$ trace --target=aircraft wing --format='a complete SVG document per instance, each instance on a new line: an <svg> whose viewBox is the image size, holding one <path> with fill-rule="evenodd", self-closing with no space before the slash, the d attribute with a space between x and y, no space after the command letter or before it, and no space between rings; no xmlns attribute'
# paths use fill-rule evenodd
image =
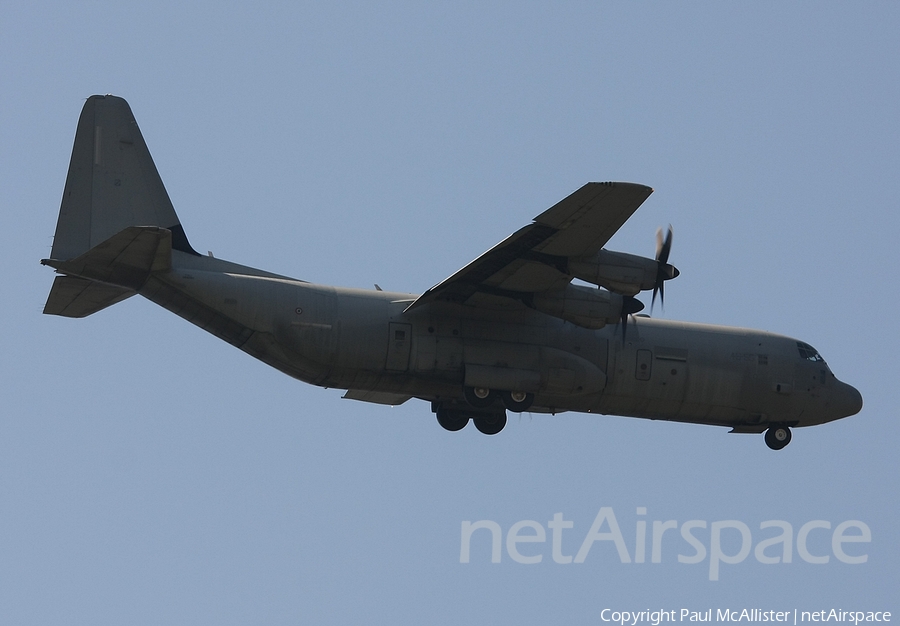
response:
<svg viewBox="0 0 900 626"><path fill-rule="evenodd" d="M524 301L528 295L563 286L574 278L568 272L568 259L590 256L598 252L653 191L650 187L632 183L605 182L587 184L535 218L533 222L517 231L447 279L428 290L406 309L410 310L428 303L441 301L464 304L477 294L501 296Z"/></svg>

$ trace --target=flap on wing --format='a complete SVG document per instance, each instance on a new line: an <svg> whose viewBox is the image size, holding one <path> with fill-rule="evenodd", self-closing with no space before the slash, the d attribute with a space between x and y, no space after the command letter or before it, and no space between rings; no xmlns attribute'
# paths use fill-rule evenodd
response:
<svg viewBox="0 0 900 626"><path fill-rule="evenodd" d="M607 182L587 184L535 218L533 223L519 230L447 279L422 294L407 310L435 301L465 303L477 292L524 300L531 294L561 287L573 279L568 270L568 259L590 256L599 251L653 191L647 186L630 183Z"/></svg>

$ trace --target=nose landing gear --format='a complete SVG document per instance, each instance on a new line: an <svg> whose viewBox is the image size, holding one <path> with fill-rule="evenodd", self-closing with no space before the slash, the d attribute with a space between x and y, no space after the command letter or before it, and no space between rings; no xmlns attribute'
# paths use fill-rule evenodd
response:
<svg viewBox="0 0 900 626"><path fill-rule="evenodd" d="M772 424L766 432L764 437L766 445L773 450L780 450L787 446L790 442L792 437L790 428L788 426Z"/></svg>

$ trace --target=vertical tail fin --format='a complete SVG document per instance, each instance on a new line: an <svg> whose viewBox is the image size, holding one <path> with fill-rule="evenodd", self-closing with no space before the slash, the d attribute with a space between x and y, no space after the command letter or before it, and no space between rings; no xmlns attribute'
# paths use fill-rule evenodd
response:
<svg viewBox="0 0 900 626"><path fill-rule="evenodd" d="M71 260L130 226L158 226L172 231L172 249L198 255L190 246L148 150L128 103L120 97L95 95L87 99L79 121L50 258L62 261Z"/></svg>
<svg viewBox="0 0 900 626"><path fill-rule="evenodd" d="M84 317L134 295L152 271L168 267L173 249L200 256L190 246L129 106L123 98L95 95L87 99L79 120L50 259L41 261L63 274L55 279L43 313L72 317Z"/></svg>

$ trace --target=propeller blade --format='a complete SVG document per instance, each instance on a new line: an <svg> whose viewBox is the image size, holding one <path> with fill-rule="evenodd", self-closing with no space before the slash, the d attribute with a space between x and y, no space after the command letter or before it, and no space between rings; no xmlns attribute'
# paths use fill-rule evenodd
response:
<svg viewBox="0 0 900 626"><path fill-rule="evenodd" d="M657 229L657 249L656 260L663 265L667 263L672 243L673 233L673 229L670 223L664 240L662 236L662 229Z"/></svg>
<svg viewBox="0 0 900 626"><path fill-rule="evenodd" d="M651 314L655 303L657 293L659 293L661 304L662 309L664 305L664 281L657 277L657 282L653 290L653 294L651 304Z"/></svg>
<svg viewBox="0 0 900 626"><path fill-rule="evenodd" d="M644 308L644 304L632 296L624 296L623 299L621 315L621 321L624 341L627 331L628 319L630 315L640 312Z"/></svg>
<svg viewBox="0 0 900 626"><path fill-rule="evenodd" d="M678 275L678 270L672 266L668 265L668 260L671 249L673 236L673 229L670 223L664 238L662 228L658 229L656 235L656 259L658 266L656 281L653 290L653 294L651 304L651 314L654 307L657 294L659 294L661 304L661 308L664 308L664 281L673 278Z"/></svg>

